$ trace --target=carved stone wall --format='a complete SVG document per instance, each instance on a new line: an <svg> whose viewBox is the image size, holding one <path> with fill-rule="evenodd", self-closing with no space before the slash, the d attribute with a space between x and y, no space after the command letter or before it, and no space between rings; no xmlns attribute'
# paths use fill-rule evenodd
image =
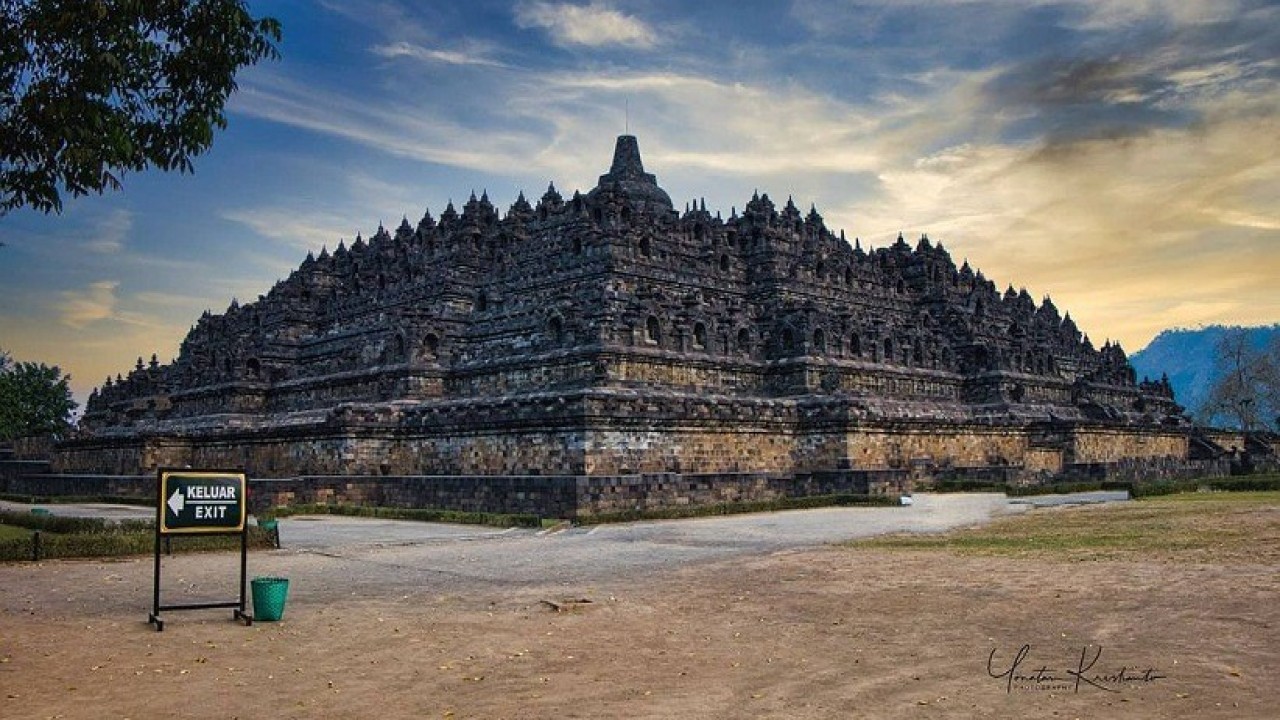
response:
<svg viewBox="0 0 1280 720"><path fill-rule="evenodd" d="M897 240L871 252L827 228L821 214L757 194L726 218L695 201L679 212L642 163L636 138L620 137L610 169L588 193L563 197L552 185L534 205L521 196L502 215L484 194L440 213L313 255L259 299L200 317L172 363L144 362L98 387L87 404L80 437L59 446L53 464L61 472L146 473L160 466L242 467L257 477L565 476L586 478L661 474L756 478L737 490L731 481L713 492L764 493L761 477L812 478L876 472L906 473L907 483L955 469L1005 468L1007 475L1065 473L1072 465L1186 456L1186 425L1166 380L1138 382L1121 347L1108 343L1099 349L1047 298L1037 304L1027 291L1003 290L965 263L958 268L940 242ZM597 491L602 496L630 503L632 490ZM711 501L714 495L694 492L667 500Z"/></svg>

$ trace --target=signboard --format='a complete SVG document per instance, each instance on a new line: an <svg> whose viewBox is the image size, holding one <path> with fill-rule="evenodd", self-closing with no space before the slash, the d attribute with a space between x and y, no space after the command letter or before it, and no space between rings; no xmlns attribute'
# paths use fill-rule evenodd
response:
<svg viewBox="0 0 1280 720"><path fill-rule="evenodd" d="M148 620L159 632L165 628L160 613L166 610L185 610L231 608L235 619L252 625L252 616L246 613L246 589L248 532L246 524L246 501L247 479L244 472L211 470L158 470L159 492L155 533L153 608ZM161 546L172 542L170 536L201 533L240 534L240 549L239 596L237 600L166 605L161 604Z"/></svg>
<svg viewBox="0 0 1280 720"><path fill-rule="evenodd" d="M246 520L246 476L242 472L178 471L162 471L160 478L160 514L159 532L164 535L206 533L226 533L243 532Z"/></svg>

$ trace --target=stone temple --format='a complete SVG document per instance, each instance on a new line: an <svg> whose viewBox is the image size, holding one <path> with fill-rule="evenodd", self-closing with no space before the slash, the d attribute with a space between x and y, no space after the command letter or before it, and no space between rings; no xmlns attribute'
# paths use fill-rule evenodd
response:
<svg viewBox="0 0 1280 720"><path fill-rule="evenodd" d="M77 438L61 444L53 458L56 472L143 475L165 466L244 468L275 502L330 500L578 515L614 510L844 492L897 493L952 477L1024 482L1061 477L1120 477L1144 468L1179 468L1189 457L1191 433L1166 381L1139 382L1119 345L1096 347L1053 303L995 284L927 238L867 251L829 230L819 213L757 195L726 219L697 202L680 212L642 163L636 138L621 136L609 170L589 192L565 198L552 185L534 205L521 194L504 214L484 195L443 211L308 258L258 300L199 318L172 364L143 364L94 390Z"/></svg>

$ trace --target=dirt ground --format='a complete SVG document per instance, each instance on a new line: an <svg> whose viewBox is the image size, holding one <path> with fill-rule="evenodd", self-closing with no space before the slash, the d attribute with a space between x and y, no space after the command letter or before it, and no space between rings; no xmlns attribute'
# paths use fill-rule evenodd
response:
<svg viewBox="0 0 1280 720"><path fill-rule="evenodd" d="M307 592L289 601L283 621L240 626L226 609L171 613L162 634L147 625L152 576L150 558L114 562L68 561L0 566L0 717L9 718L873 718L1274 718L1280 703L1279 565L1272 554L1230 563L1198 563L1157 555L1100 561L956 555L948 551L823 547L704 564L581 588L523 586L516 591L439 596L428 590L383 598ZM226 570L226 558L191 558L174 584L196 586Z"/></svg>

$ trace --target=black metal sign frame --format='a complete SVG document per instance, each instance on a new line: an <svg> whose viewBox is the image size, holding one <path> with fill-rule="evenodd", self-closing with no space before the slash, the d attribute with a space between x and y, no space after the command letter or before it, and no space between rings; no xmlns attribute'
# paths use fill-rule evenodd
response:
<svg viewBox="0 0 1280 720"><path fill-rule="evenodd" d="M233 608L233 619L251 626L253 619L246 611L247 559L248 530L246 521L247 505L247 476L242 470L202 470L162 468L157 473L157 512L155 532L153 607L148 619L158 632L164 630L164 621L160 616L161 611ZM161 560L162 538L167 540L174 535L240 535L239 598L232 601L161 605ZM190 504L192 512L184 514Z"/></svg>

